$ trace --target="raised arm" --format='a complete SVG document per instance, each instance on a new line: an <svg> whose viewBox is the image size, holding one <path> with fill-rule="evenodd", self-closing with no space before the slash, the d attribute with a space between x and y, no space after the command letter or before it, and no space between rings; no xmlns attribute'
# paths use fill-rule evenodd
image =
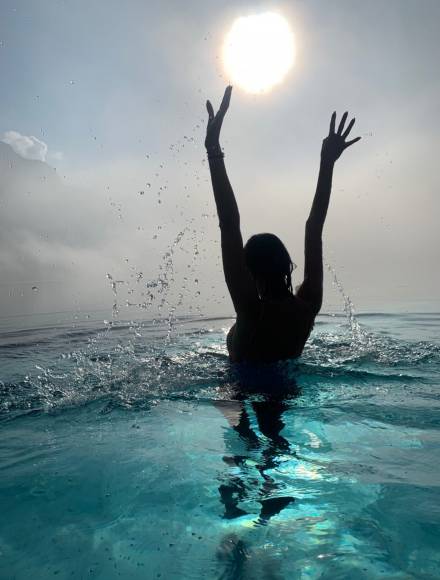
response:
<svg viewBox="0 0 440 580"><path fill-rule="evenodd" d="M324 140L322 145L320 167L316 191L309 217L306 223L305 232L305 257L304 280L297 293L299 297L308 302L317 313L320 309L322 304L323 284L322 232L326 217L331 193L333 170L335 162L346 148L360 140L360 136L347 142L346 140L355 122L354 117L350 122L344 132L344 128L348 113L344 113L339 124L338 130L335 132L336 113L334 112L331 117L329 134Z"/></svg>
<svg viewBox="0 0 440 580"><path fill-rule="evenodd" d="M211 102L207 100L208 122L205 143L208 156L211 177L221 234L221 243L224 275L236 312L242 312L252 307L257 299L255 285L250 274L245 265L242 236L240 229L240 217L235 197L225 168L224 157L219 141L222 124L230 102L232 87L228 86L217 114L215 115Z"/></svg>

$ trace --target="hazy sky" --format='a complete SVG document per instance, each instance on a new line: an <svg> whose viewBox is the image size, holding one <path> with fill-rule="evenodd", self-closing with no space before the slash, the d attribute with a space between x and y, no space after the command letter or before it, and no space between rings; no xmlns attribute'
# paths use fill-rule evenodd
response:
<svg viewBox="0 0 440 580"><path fill-rule="evenodd" d="M109 273L117 283L119 305L149 301L145 283L166 271L170 285L169 303L181 312L232 313L219 262L218 232L203 145L206 97L218 104L227 82L220 59L223 37L236 17L273 9L288 18L296 40L297 62L283 84L267 95L250 96L236 87L222 133L228 171L240 206L244 237L261 230L280 234L298 265L296 283L301 282L304 225L315 188L321 140L326 133L331 112L348 110L358 118L353 133L363 138L337 162L331 205L325 230L325 255L358 309L388 310L400 304L416 311L422 303L436 309L439 303L440 269L438 158L440 75L439 0L311 0L283 2L201 1L133 1L3 0L0 9L0 58L1 78L0 135L5 144L0 148L0 317L22 313L109 308L114 301ZM325 308L342 307L328 274ZM171 257L166 250L178 238ZM133 318L140 309L131 307Z"/></svg>

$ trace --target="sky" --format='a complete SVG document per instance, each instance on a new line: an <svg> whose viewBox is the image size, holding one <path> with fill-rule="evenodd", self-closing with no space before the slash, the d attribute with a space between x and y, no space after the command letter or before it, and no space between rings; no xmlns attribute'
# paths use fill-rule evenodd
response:
<svg viewBox="0 0 440 580"><path fill-rule="evenodd" d="M335 169L332 198L324 233L324 257L358 310L435 309L440 305L438 159L440 80L438 73L440 3L436 0L334 0L250 1L173 0L161 1L63 0L3 1L0 7L0 140L0 318L45 312L68 311L84 314L96 310L113 310L115 315L134 318L159 312L229 315L234 312L222 277L218 227L203 144L206 122L205 99L217 106L229 80L222 64L222 42L236 17L270 11L282 13L288 20L295 37L296 61L284 82L265 95L249 95L236 86L221 136L227 167L239 205L244 238L261 231L273 231L284 241L297 265L294 283L301 283L304 228L316 184L320 148L333 110L357 116L353 133L363 139L343 154ZM323 311L342 310L343 301L327 271Z"/></svg>

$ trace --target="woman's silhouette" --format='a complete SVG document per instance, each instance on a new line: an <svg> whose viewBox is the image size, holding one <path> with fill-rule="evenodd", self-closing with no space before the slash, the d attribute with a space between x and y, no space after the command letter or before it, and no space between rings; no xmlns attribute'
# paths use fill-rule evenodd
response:
<svg viewBox="0 0 440 580"><path fill-rule="evenodd" d="M252 236L244 247L240 227L240 217L235 197L226 172L223 153L219 143L221 126L230 102L232 87L228 86L217 114L215 114L211 103L207 100L207 108L209 116L205 144L207 151L216 205L219 218L224 274L237 316L236 322L230 330L226 341L231 361L255 361L268 362L297 357L301 354L322 303L323 284L322 233L330 197L334 163L347 147L358 141L360 137L346 141L355 121L353 118L344 131L347 115L345 111L336 132L335 128L336 112L331 118L329 135L323 141L319 174L315 196L305 230L305 259L304 280L293 294L291 276L293 265L288 252L279 238L273 234L264 233Z"/></svg>

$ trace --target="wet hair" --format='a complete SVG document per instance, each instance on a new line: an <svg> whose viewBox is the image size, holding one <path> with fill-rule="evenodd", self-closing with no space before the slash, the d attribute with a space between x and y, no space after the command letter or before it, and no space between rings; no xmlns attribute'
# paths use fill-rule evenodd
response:
<svg viewBox="0 0 440 580"><path fill-rule="evenodd" d="M269 287L280 287L284 283L287 290L292 293L292 284L291 277L294 265L286 248L282 242L276 235L269 233L262 233L251 236L244 247L245 259L246 265L254 278L261 280Z"/></svg>

